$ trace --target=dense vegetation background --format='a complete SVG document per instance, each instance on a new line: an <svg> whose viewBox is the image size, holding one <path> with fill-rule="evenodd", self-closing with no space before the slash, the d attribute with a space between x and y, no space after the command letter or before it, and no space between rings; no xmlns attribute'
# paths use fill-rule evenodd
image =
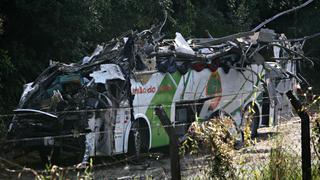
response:
<svg viewBox="0 0 320 180"><path fill-rule="evenodd" d="M153 23L163 21L164 17L163 8L168 11L168 20L163 30L167 37L173 37L175 32L180 32L186 37L207 37L208 30L214 37L218 37L238 32L250 30L264 20L280 12L298 5L304 2L303 0L268 0L262 1L248 0L142 0L21 0L0 0L0 114L9 113L17 105L23 84L34 80L38 74L48 66L50 59L65 62L73 62L78 61L93 50L96 44L109 40L127 30L132 29L140 30L149 28ZM290 38L300 37L318 32L320 32L320 1L316 1L303 9L280 18L266 26L275 30L279 33L284 33ZM315 68L305 64L305 75L316 88L320 88L316 81L320 76L320 72L315 72L320 66L316 58L320 58L320 38L309 40L304 49L307 56L315 58Z"/></svg>

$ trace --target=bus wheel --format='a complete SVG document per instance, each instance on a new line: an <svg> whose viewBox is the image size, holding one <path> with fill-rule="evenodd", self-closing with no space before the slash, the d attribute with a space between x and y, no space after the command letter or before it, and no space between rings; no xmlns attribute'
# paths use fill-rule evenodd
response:
<svg viewBox="0 0 320 180"><path fill-rule="evenodd" d="M145 121L141 120L138 120L134 121L130 131L129 137L128 150L128 154L134 156L136 159L140 159L141 157L141 153L143 153L148 152L149 146L149 131L148 126Z"/></svg>
<svg viewBox="0 0 320 180"><path fill-rule="evenodd" d="M243 114L241 126L241 129L244 133L246 127L249 126L250 130L250 138L254 138L257 137L259 124L259 113L258 108L254 107L252 112L249 111L249 107L247 107L244 112ZM250 125L247 124L250 123Z"/></svg>

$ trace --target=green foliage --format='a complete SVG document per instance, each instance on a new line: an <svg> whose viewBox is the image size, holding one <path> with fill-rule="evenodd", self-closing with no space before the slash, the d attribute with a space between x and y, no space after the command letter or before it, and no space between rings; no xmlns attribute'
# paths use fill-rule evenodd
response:
<svg viewBox="0 0 320 180"><path fill-rule="evenodd" d="M247 31L251 28L252 24L258 20L259 20L259 9L256 8L258 4L258 2L254 0L246 0L240 1L232 0L228 0L228 3L231 10L231 14L232 20L236 30L239 31Z"/></svg>
<svg viewBox="0 0 320 180"><path fill-rule="evenodd" d="M183 1L179 0L181 1L172 1L174 2L173 4L174 12L173 10L171 21L172 25L171 30L172 28L172 32L180 32L186 36L190 36L195 28L196 22L195 18L196 14L195 6L193 4L191 0L187 0Z"/></svg>
<svg viewBox="0 0 320 180"><path fill-rule="evenodd" d="M15 69L11 61L11 59L8 55L8 52L4 50L0 49L0 82L4 80L3 77L5 77L12 74ZM3 86L4 85L0 84L0 88L3 88Z"/></svg>
<svg viewBox="0 0 320 180"><path fill-rule="evenodd" d="M1 117L0 120L0 140L2 140L6 137L7 131L6 119Z"/></svg>
<svg viewBox="0 0 320 180"><path fill-rule="evenodd" d="M268 167L269 172L268 174L270 179L281 179L287 177L290 179L292 179L288 177L294 177L294 179L301 179L302 174L300 173L302 172L301 167L301 158L296 158L299 156L290 153L283 147L282 138L280 138L276 140L275 144L275 148L271 149L269 166Z"/></svg>
<svg viewBox="0 0 320 180"><path fill-rule="evenodd" d="M2 49L0 49L0 112L5 112L9 106L10 109L16 105L12 102L10 102L11 99L16 97L15 91L14 84L18 82L17 80L13 79L17 70L14 66L11 59L8 54L8 51L6 51ZM1 121L2 120L6 119L4 117L0 117Z"/></svg>
<svg viewBox="0 0 320 180"><path fill-rule="evenodd" d="M212 120L201 123L202 122L195 122L191 125L189 135L187 140L181 145L180 152L183 154L187 153L194 154L201 154L200 150L210 155L206 157L206 162L208 162L208 166L206 171L204 175L206 178L219 179L225 179L234 178L234 174L235 170L233 166L233 154L234 140L232 136L229 132L229 128L233 125L233 121L229 118L221 119L217 118Z"/></svg>
<svg viewBox="0 0 320 180"><path fill-rule="evenodd" d="M3 34L3 17L0 16L0 35Z"/></svg>

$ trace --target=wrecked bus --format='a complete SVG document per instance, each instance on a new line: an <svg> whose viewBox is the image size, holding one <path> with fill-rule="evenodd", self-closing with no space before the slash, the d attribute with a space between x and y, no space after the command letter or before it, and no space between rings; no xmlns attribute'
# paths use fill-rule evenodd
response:
<svg viewBox="0 0 320 180"><path fill-rule="evenodd" d="M240 136L248 120L247 116L250 108L254 110L254 115L250 125L252 137L257 135L257 129L261 126L268 126L276 123L281 116L291 115L291 108L284 92L294 89L296 82L295 78L296 70L295 62L287 51L291 48L284 35L277 34L270 30L242 33L221 38L197 38L185 40L180 33L176 33L175 39L164 39L158 31L154 28L140 32L129 32L105 44L98 46L92 55L84 58L81 62L70 64L54 62L33 82L26 84L18 106L9 128L8 138L15 140L29 138L29 141L17 141L16 145L27 149L39 151L41 158L46 159L48 155L59 156L60 151L70 151L76 153L85 161L92 156L109 156L126 153L136 154L147 151L152 148L168 145L169 139L159 119L154 112L155 106L161 104L174 126L178 127L176 133L182 137L188 130L189 125L198 118L205 120L218 116L228 115L233 119Z"/></svg>

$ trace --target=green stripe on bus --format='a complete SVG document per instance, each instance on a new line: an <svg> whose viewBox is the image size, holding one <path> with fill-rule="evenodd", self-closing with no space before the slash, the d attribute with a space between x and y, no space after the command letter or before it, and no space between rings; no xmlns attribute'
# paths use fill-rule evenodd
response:
<svg viewBox="0 0 320 180"><path fill-rule="evenodd" d="M181 74L177 72L176 72L172 74L170 74L166 74L159 86L158 90L151 101L149 108L147 110L146 115L149 119L152 130L152 142L151 147L158 147L163 146L169 144L169 140L168 136L159 119L154 113L154 107L157 105L163 105L165 111L168 117L170 118L171 112L171 108L173 101L173 99L177 89L175 86L176 83L178 85L181 79ZM174 79L175 82L172 82L172 78ZM170 75L173 77L171 78Z"/></svg>

